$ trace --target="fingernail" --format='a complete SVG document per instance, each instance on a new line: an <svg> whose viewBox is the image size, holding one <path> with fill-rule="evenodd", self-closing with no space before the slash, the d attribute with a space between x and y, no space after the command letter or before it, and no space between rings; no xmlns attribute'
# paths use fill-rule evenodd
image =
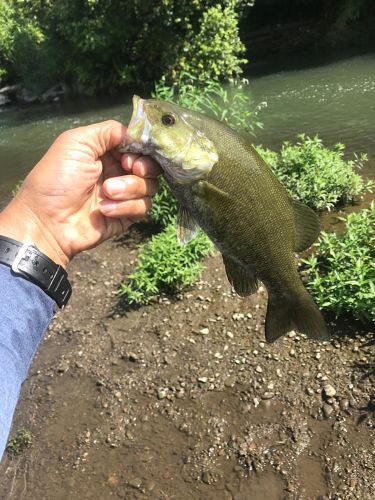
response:
<svg viewBox="0 0 375 500"><path fill-rule="evenodd" d="M118 202L114 202L109 200L105 200L100 202L100 205L102 213L107 214L113 211L118 206Z"/></svg>
<svg viewBox="0 0 375 500"><path fill-rule="evenodd" d="M126 187L126 182L125 180L121 180L117 178L112 178L114 179L108 179L106 183L106 188L107 192L111 195L118 194L122 193Z"/></svg>

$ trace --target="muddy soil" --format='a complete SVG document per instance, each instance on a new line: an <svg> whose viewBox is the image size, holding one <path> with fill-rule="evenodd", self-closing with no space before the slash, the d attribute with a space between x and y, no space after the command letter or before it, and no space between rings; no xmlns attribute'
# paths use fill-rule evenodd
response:
<svg viewBox="0 0 375 500"><path fill-rule="evenodd" d="M154 305L125 313L118 311L116 294L120 282L134 267L139 232L135 230L120 241L111 241L76 258L69 269L75 292L70 305L56 316L35 359L23 388L12 431L24 428L31 431L34 437L33 444L18 456L6 454L0 467L0 498L17 500L120 499L232 500L321 499L374 499L375 460L374 441L375 407L373 349L375 327L331 322L332 342L317 344L294 332L272 345L265 344L263 331L266 297L262 287L254 297L243 299L233 294L226 280L219 255L210 258L201 281L174 298L164 298Z"/></svg>

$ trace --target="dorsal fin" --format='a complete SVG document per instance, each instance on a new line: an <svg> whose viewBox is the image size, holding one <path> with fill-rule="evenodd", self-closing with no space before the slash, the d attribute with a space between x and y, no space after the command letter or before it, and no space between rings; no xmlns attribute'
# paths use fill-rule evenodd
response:
<svg viewBox="0 0 375 500"><path fill-rule="evenodd" d="M294 214L295 234L295 244L294 249L296 252L300 252L310 247L318 237L320 230L320 225L319 218L313 210L304 204L296 200L290 199Z"/></svg>

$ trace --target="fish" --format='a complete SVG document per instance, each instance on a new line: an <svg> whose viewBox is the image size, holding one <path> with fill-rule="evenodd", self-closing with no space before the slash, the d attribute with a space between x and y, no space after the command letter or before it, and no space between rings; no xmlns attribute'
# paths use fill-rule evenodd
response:
<svg viewBox="0 0 375 500"><path fill-rule="evenodd" d="M300 202L291 198L270 168L254 148L249 137L238 132L214 118L167 102L154 99L142 99L135 95L133 99L133 112L124 141L120 146L120 151L138 153L151 156L162 166L164 176L172 192L179 202L179 209L177 217L177 235L180 243L185 244L192 240L200 228L206 233L221 253L227 277L237 294L247 296L256 292L261 281L267 289L268 299L265 323L265 337L269 343L294 329L316 340L329 340L329 335L325 320L301 280L297 270L295 253L308 249L318 237L320 230L319 219L313 210Z"/></svg>

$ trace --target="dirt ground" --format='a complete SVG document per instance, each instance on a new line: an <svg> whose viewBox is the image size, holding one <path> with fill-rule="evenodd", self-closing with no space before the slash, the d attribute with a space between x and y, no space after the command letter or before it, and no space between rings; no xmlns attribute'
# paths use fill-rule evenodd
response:
<svg viewBox="0 0 375 500"><path fill-rule="evenodd" d="M294 333L271 345L265 344L263 329L266 301L264 290L246 300L235 296L227 283L220 256L210 258L201 281L178 296L135 311L120 314L116 292L121 281L133 268L140 234L135 230L120 241L111 241L76 258L69 269L74 291L70 306L57 315L35 359L22 392L12 431L24 428L33 433L33 444L18 456L5 455L0 468L0 499L39 500L172 499L176 500L373 499L375 474L374 420L374 326L356 326L349 322L331 323L332 341L320 345Z"/></svg>

